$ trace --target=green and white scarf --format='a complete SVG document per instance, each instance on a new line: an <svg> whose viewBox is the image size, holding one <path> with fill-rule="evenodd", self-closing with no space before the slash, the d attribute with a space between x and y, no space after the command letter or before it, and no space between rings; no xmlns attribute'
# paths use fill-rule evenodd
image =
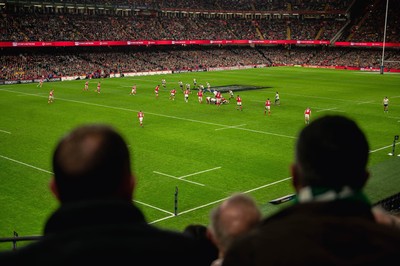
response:
<svg viewBox="0 0 400 266"><path fill-rule="evenodd" d="M301 189L296 195L295 202L300 203L310 202L314 201L319 202L324 202L337 200L342 199L355 200L364 202L371 205L368 199L364 193L360 190L354 190L347 186L346 186L339 190L335 190L330 188L312 187L307 186Z"/></svg>

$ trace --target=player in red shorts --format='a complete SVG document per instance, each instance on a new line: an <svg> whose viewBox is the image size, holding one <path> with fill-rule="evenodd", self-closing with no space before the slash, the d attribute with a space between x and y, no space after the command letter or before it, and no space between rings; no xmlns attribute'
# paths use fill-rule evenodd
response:
<svg viewBox="0 0 400 266"><path fill-rule="evenodd" d="M144 113L140 110L138 114L137 115L137 116L139 120L140 126L143 127L143 125Z"/></svg>
<svg viewBox="0 0 400 266"><path fill-rule="evenodd" d="M159 95L159 86L158 84L155 88L155 93L157 99Z"/></svg>
<svg viewBox="0 0 400 266"><path fill-rule="evenodd" d="M101 83L99 82L98 81L97 88L97 93L100 94L101 87Z"/></svg>
<svg viewBox="0 0 400 266"><path fill-rule="evenodd" d="M222 95L220 91L216 91L218 92L216 94L215 93L216 103L219 107L221 105L221 101Z"/></svg>
<svg viewBox="0 0 400 266"><path fill-rule="evenodd" d="M268 97L265 103L265 106L264 115L266 115L267 111L269 116L271 113L270 109L271 103L270 99Z"/></svg>
<svg viewBox="0 0 400 266"><path fill-rule="evenodd" d="M54 102L54 89L51 89L49 93L48 102L49 104Z"/></svg>
<svg viewBox="0 0 400 266"><path fill-rule="evenodd" d="M203 92L200 88L197 93L199 103L202 103L203 99Z"/></svg>
<svg viewBox="0 0 400 266"><path fill-rule="evenodd" d="M237 110L239 110L239 108L242 112L242 100L240 96L238 95L236 98L237 106Z"/></svg>
<svg viewBox="0 0 400 266"><path fill-rule="evenodd" d="M38 85L36 86L42 88L43 82L43 78L41 78Z"/></svg>
<svg viewBox="0 0 400 266"><path fill-rule="evenodd" d="M87 87L89 86L88 81L86 81L83 89L84 91L88 91L89 88Z"/></svg>
<svg viewBox="0 0 400 266"><path fill-rule="evenodd" d="M308 106L304 112L305 120L305 124L309 124L311 115L311 110Z"/></svg>
<svg viewBox="0 0 400 266"><path fill-rule="evenodd" d="M187 88L184 92L184 99L187 104L189 96L190 92L190 89Z"/></svg>
<svg viewBox="0 0 400 266"><path fill-rule="evenodd" d="M175 100L176 90L175 88L170 91L170 95L169 99L171 100Z"/></svg>
<svg viewBox="0 0 400 266"><path fill-rule="evenodd" d="M131 95L136 95L136 84L134 84L131 90L130 96Z"/></svg>

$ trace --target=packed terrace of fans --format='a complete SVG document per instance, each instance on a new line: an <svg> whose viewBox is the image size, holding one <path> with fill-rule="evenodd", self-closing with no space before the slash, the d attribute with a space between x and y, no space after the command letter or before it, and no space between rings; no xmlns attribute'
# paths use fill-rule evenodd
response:
<svg viewBox="0 0 400 266"><path fill-rule="evenodd" d="M43 77L78 76L87 76L96 71L104 72L106 76L112 73L122 73L167 70L189 70L206 69L212 67L225 67L264 64L268 66L293 65L338 66L348 66L368 68L379 68L380 64L381 50L346 48L330 48L294 47L290 49L282 47L259 47L255 48L245 47L236 47L183 48L177 49L172 47L162 49L152 48L132 50L127 49L91 48L84 50L71 49L64 51L29 53L11 54L0 57L0 79L5 80L31 79ZM400 52L396 50L388 50L385 57L391 61L398 61L385 63L385 67L400 69Z"/></svg>
<svg viewBox="0 0 400 266"><path fill-rule="evenodd" d="M106 14L99 12L90 13L90 9L79 9L76 5L74 8L50 9L34 6L28 9L24 6L16 6L0 9L0 41L71 41L106 40L196 40L207 39L211 40L220 39L281 40L331 40L343 27L344 33L340 36L340 40L353 41L382 41L385 12L385 1L381 0L376 1L368 0L358 7L363 9L358 19L353 21L348 18L347 11L352 1L336 1L332 0L252 1L231 0L201 1L187 0L185 1L144 1L147 5L155 3L162 7L150 15L144 16L139 14L128 16L113 14ZM266 2L267 10L276 10L287 11L292 15L286 16L282 13L268 18L244 15L240 13L228 16L225 12L211 17L206 11L212 8L220 10L228 10L233 8L237 11L245 8L247 3L251 4L251 10L262 12L262 2ZM398 14L400 3L393 0L388 14L391 19L388 26L386 42L400 42L400 26ZM207 13L179 12L180 7L193 9L197 7ZM330 12L331 7L343 10L338 14ZM171 7L177 13L165 12L165 6ZM300 16L294 14L295 10L309 12ZM344 28L348 21L353 26ZM317 12L323 12L323 17Z"/></svg>
<svg viewBox="0 0 400 266"><path fill-rule="evenodd" d="M265 39L274 40L284 40L288 39L305 40L323 39L330 40L338 30L344 26L345 22L332 19L310 20L260 20L233 18L228 19L193 17L182 18L174 17L124 17L95 15L89 16L65 14L61 15L51 14L13 14L0 16L0 41L78 41L101 40L196 40L205 39L209 40L226 39L236 39L259 40Z"/></svg>

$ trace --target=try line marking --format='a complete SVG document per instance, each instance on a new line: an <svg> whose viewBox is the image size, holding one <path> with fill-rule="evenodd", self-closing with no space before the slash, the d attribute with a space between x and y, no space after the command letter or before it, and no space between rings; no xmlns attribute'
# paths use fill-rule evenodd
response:
<svg viewBox="0 0 400 266"><path fill-rule="evenodd" d="M221 128L226 128L231 126L227 125L226 125L209 122L197 120L192 119L166 115L156 113L146 112L146 114L175 119L192 122L205 124L210 125L217 126ZM56 100L71 102L88 105L118 110L120 110L132 112L138 112L138 110L131 109L111 106L100 104L86 102L74 100L60 98L56 98ZM281 137L296 139L296 138L297 137L280 134L270 133L272 132L261 131L244 128L236 127L231 127L233 128L246 131ZM31 95L31 96L47 98L47 96L43 96L21 92L8 90L4 89L0 89L0 91L5 91L13 93L17 93L27 95Z"/></svg>

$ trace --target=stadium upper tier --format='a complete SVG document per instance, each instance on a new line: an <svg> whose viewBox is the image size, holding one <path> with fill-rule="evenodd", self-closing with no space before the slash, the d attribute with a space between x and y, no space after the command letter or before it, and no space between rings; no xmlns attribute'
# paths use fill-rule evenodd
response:
<svg viewBox="0 0 400 266"><path fill-rule="evenodd" d="M305 40L323 39L330 40L344 25L345 21L327 20L303 20L299 21L281 20L253 20L232 18L228 19L192 17L183 18L173 17L127 17L103 16L98 15L88 16L66 14L62 15L42 14L22 14L17 15L8 15L0 17L0 24L8 26L2 28L0 41L77 41L100 40L202 40L238 39L259 40L267 39L272 40L284 40L288 39Z"/></svg>

